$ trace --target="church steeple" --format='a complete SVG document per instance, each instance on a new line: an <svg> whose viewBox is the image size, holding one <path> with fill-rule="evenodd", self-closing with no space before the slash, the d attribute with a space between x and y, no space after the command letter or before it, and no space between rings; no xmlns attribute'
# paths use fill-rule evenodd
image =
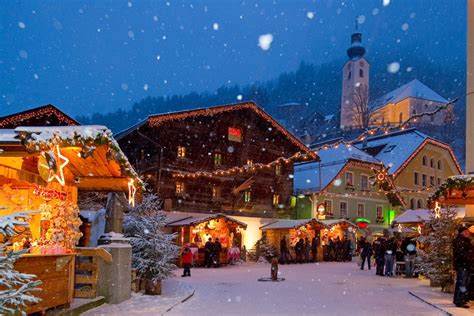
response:
<svg viewBox="0 0 474 316"><path fill-rule="evenodd" d="M365 49L362 45L362 35L358 30L358 22L356 18L355 25L355 31L356 32L351 35L351 46L347 50L347 54L350 60L355 60L359 59L363 57L365 53Z"/></svg>

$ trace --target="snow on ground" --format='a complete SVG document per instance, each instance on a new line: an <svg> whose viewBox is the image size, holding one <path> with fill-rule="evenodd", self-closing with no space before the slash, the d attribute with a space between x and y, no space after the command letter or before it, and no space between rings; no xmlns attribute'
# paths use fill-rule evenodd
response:
<svg viewBox="0 0 474 316"><path fill-rule="evenodd" d="M190 300L171 309L170 315L207 315L211 313L215 315L370 315L438 315L440 312L410 295L407 291L418 286L418 281L413 279L391 278L375 276L375 271L361 270L353 263L328 263L293 265L279 265L280 277L287 279L282 282L258 282L257 278L270 276L270 264L249 264L218 269L193 269L192 278L188 278L184 281L196 288L196 293Z"/></svg>
<svg viewBox="0 0 474 316"><path fill-rule="evenodd" d="M259 277L270 277L270 265L249 263L217 269L196 268L191 270L192 278L180 278L181 270L177 270L175 278L165 281L163 288L163 296L159 297L136 295L130 300L118 305L105 305L90 311L86 315L216 315L352 315L444 315L440 311L412 296L408 292L425 293L431 291L424 282L415 279L393 278L375 276L375 269L360 271L354 261L350 263L326 263L291 265L279 265L279 276L287 280L280 282L258 282ZM181 300L189 295L195 288L195 293L190 299L181 304ZM449 311L456 312L456 308Z"/></svg>
<svg viewBox="0 0 474 316"><path fill-rule="evenodd" d="M166 280L162 283L162 295L156 296L143 295L138 293L133 293L131 299L116 305L105 304L82 314L91 316L104 315L162 315L169 309L178 304L193 293L194 289L192 285L182 282L181 279L173 278L172 279Z"/></svg>

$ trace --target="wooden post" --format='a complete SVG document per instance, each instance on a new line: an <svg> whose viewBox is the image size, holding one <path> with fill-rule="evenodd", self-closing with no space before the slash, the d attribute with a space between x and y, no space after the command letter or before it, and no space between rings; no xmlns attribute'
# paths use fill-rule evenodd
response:
<svg viewBox="0 0 474 316"><path fill-rule="evenodd" d="M467 68L466 93L468 94L466 100L466 173L474 173L474 93L474 20L474 0L468 0L467 17ZM466 205L465 214L465 218L474 218L474 205Z"/></svg>

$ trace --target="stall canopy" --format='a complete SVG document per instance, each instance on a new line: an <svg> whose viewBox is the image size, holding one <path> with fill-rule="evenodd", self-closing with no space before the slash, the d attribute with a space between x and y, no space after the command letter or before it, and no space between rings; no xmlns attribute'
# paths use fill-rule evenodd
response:
<svg viewBox="0 0 474 316"><path fill-rule="evenodd" d="M322 226L325 226L322 222L316 219L303 219L295 220L285 219L281 219L283 220L278 220L272 223L265 225L259 228L263 231L269 230L286 229L296 229L302 226L316 224L318 224Z"/></svg>
<svg viewBox="0 0 474 316"><path fill-rule="evenodd" d="M56 174L62 181L61 185L68 184L76 186L79 190L110 191L128 191L131 183L136 187L143 186L142 182L108 129L104 126L87 126L19 127L13 129L0 129L0 166L11 174L20 171L29 175L27 181L40 184L45 183L45 178L40 167L44 166L44 173L50 176Z"/></svg>
<svg viewBox="0 0 474 316"><path fill-rule="evenodd" d="M216 213L218 214L208 214L201 216L191 216L181 219L177 220L173 222L170 222L165 226L170 227L195 226L196 225L213 220L223 219L232 222L246 230L247 224L244 223L235 219L224 214Z"/></svg>
<svg viewBox="0 0 474 316"><path fill-rule="evenodd" d="M396 217L393 221L393 223L398 224L407 224L414 223L412 224L427 222L430 218L431 210L427 209L409 209L404 212ZM463 218L464 216L464 207L457 207L457 218Z"/></svg>

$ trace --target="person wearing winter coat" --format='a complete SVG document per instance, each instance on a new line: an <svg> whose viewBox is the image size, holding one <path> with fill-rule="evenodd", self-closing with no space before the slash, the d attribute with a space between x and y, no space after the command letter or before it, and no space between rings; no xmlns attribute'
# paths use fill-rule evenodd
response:
<svg viewBox="0 0 474 316"><path fill-rule="evenodd" d="M311 249L312 257L312 261L315 262L317 261L317 250L318 242L316 237L313 237L311 243Z"/></svg>
<svg viewBox="0 0 474 316"><path fill-rule="evenodd" d="M282 264L286 264L288 260L288 246L287 241L285 236L283 236L280 242L280 263Z"/></svg>
<svg viewBox="0 0 474 316"><path fill-rule="evenodd" d="M362 241L361 256L362 260L360 269L363 270L364 270L365 259L367 262L368 270L371 270L371 262L370 262L373 250L372 247L371 243L367 241Z"/></svg>
<svg viewBox="0 0 474 316"><path fill-rule="evenodd" d="M468 294L467 287L469 283L471 267L473 264L470 257L472 254L473 249L469 237L470 233L468 229L462 226L458 231L458 236L452 241L453 253L453 265L456 272L456 279L453 303L458 307L469 308L468 304Z"/></svg>
<svg viewBox="0 0 474 316"><path fill-rule="evenodd" d="M212 238L209 238L204 247L205 255L205 264L204 262L205 267L210 268L212 264L213 248Z"/></svg>
<svg viewBox="0 0 474 316"><path fill-rule="evenodd" d="M309 262L309 256L311 247L310 242L308 238L308 237L305 238L304 247L304 260L305 262Z"/></svg>
<svg viewBox="0 0 474 316"><path fill-rule="evenodd" d="M303 258L304 244L303 239L298 239L300 240L296 243L295 248L296 259L295 263L301 263L303 262Z"/></svg>
<svg viewBox="0 0 474 316"><path fill-rule="evenodd" d="M222 247L220 243L218 238L216 238L214 243L213 250L213 255L214 267L219 268L220 266L220 254L222 250Z"/></svg>
<svg viewBox="0 0 474 316"><path fill-rule="evenodd" d="M182 260L183 268L184 268L182 277L191 276L190 271L191 273L191 269L192 261L193 259L191 250L187 247L186 246L183 250L182 255Z"/></svg>
<svg viewBox="0 0 474 316"><path fill-rule="evenodd" d="M351 261L352 257L351 252L351 243L350 239L346 238L342 241L342 247L343 261Z"/></svg>
<svg viewBox="0 0 474 316"><path fill-rule="evenodd" d="M407 278L411 278L413 275L415 262L416 254L417 254L416 247L416 242L412 239L408 237L406 237L402 243L401 248L404 254L405 270L405 274Z"/></svg>
<svg viewBox="0 0 474 316"><path fill-rule="evenodd" d="M385 252L385 258L384 256L385 264L385 276L393 276L393 272L395 256L396 248L395 240L392 236L386 241Z"/></svg>
<svg viewBox="0 0 474 316"><path fill-rule="evenodd" d="M376 275L383 276L384 274L385 257L386 245L386 241L383 237L379 237L374 243L373 248L375 253L376 267Z"/></svg>

